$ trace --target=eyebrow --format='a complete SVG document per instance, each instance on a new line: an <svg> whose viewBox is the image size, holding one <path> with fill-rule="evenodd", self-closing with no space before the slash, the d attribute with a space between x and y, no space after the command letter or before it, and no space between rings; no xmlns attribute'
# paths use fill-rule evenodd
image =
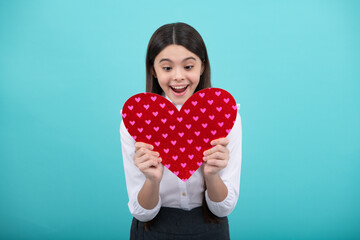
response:
<svg viewBox="0 0 360 240"><path fill-rule="evenodd" d="M166 61L173 62L173 61L167 58L163 58L158 62L160 63L164 61ZM188 57L182 60L182 62L184 62L190 59L193 59L195 61L197 60L193 57Z"/></svg>

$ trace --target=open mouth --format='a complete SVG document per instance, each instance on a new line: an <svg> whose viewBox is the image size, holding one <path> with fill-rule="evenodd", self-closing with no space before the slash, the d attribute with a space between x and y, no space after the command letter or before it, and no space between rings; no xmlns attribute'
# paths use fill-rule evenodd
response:
<svg viewBox="0 0 360 240"><path fill-rule="evenodd" d="M171 89L175 95L180 96L184 95L189 85L184 85L186 86L170 86Z"/></svg>

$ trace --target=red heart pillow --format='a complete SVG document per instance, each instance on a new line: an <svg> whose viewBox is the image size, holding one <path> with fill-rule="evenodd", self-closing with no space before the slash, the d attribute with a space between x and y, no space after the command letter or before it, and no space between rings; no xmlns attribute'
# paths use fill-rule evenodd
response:
<svg viewBox="0 0 360 240"><path fill-rule="evenodd" d="M189 179L194 172L200 167L203 162L203 152L211 147L210 142L215 139L226 137L232 128L236 119L237 111L236 103L231 94L224 90L217 88L207 88L194 94L185 102L180 111L167 99L157 94L149 93L143 93L132 96L125 103L122 110L122 115L125 126L132 137L138 142L144 142L154 146L154 151L159 152L162 159L162 164L185 182Z"/></svg>

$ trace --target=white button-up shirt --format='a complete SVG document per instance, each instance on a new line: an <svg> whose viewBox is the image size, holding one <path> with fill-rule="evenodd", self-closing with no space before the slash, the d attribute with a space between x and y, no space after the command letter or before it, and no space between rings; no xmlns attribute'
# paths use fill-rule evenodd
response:
<svg viewBox="0 0 360 240"><path fill-rule="evenodd" d="M189 210L202 205L202 198L204 190L204 177L200 167L185 183L164 166L163 176L160 184L158 204L152 209L146 209L141 206L138 201L138 194L145 181L145 177L141 171L135 166L133 158L135 153L135 141L128 132L122 120L120 126L120 131L123 160L127 189L129 199L128 206L131 213L137 220L145 222L149 221L155 217L162 206ZM228 189L228 195L222 202L213 202L210 198L205 190L205 198L211 212L216 216L221 217L229 215L233 210L237 202L239 194L241 165L242 155L242 135L241 118L238 112L233 128L228 135L229 143L227 147L229 150L229 160L226 168L222 169L219 173L219 175ZM181 105L175 105L180 111Z"/></svg>

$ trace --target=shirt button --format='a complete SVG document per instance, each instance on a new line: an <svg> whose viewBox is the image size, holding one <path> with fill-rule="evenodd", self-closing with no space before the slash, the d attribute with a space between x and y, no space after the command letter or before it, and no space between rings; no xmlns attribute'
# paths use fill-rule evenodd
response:
<svg viewBox="0 0 360 240"><path fill-rule="evenodd" d="M182 196L186 196L186 193L184 192L183 191Z"/></svg>

